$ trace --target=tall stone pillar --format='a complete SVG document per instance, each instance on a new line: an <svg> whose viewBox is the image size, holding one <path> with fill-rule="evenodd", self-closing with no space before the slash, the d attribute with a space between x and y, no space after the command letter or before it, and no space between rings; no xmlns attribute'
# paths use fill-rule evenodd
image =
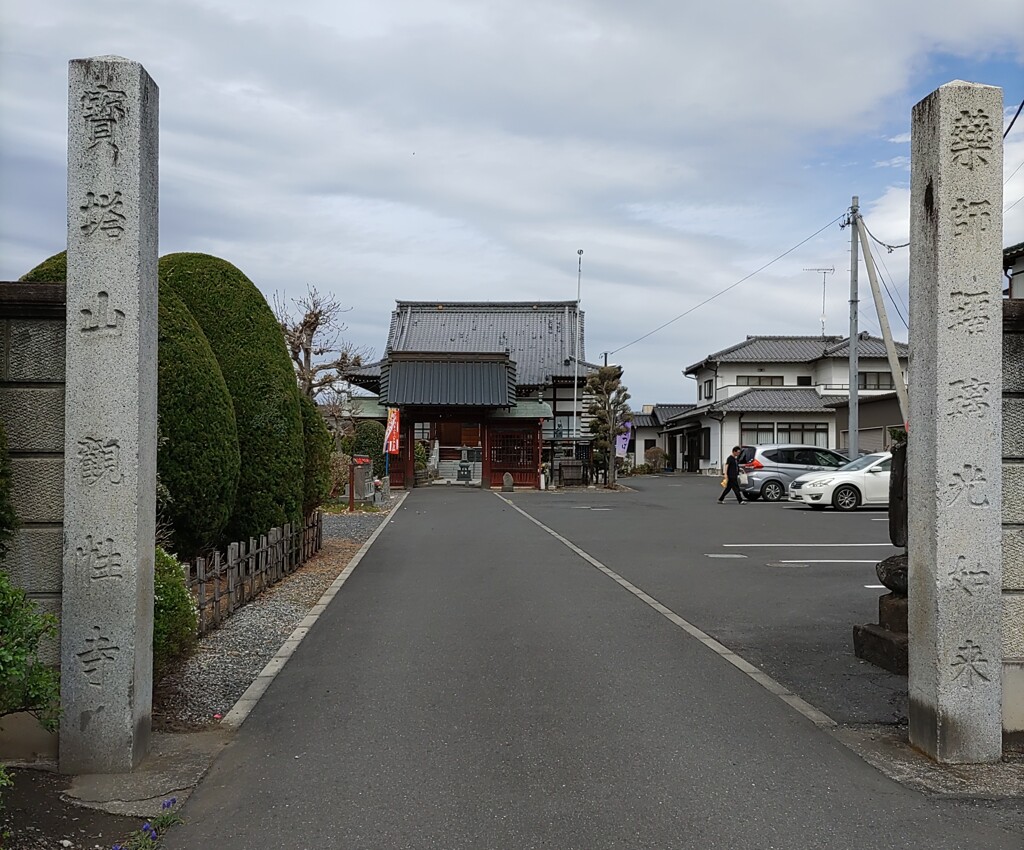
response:
<svg viewBox="0 0 1024 850"><path fill-rule="evenodd" d="M64 562L61 631L61 691L63 707L59 740L60 771L67 773L130 771L147 750L151 723L154 542L155 512L158 262L158 88L141 65L112 55L69 62L67 293Z"/></svg>
<svg viewBox="0 0 1024 850"><path fill-rule="evenodd" d="M942 86L914 107L912 129L910 322L909 535L909 682L911 743L941 763L989 763L1001 758L1001 646L1000 623L1001 557L1001 248L1002 226L1002 92L998 88L956 81Z"/></svg>

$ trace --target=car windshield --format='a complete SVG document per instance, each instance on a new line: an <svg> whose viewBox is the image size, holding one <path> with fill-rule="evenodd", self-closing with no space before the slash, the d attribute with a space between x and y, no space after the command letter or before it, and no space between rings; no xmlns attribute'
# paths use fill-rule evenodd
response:
<svg viewBox="0 0 1024 850"><path fill-rule="evenodd" d="M840 467L840 471L856 471L864 469L876 463L884 455L878 454L869 454L854 460Z"/></svg>

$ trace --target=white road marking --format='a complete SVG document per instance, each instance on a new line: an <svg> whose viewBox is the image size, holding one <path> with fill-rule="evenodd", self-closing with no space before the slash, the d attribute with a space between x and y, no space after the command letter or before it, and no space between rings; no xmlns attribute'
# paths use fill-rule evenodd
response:
<svg viewBox="0 0 1024 850"><path fill-rule="evenodd" d="M726 553L705 553L705 556L709 558L726 559L746 559L748 556L740 554Z"/></svg>
<svg viewBox="0 0 1024 850"><path fill-rule="evenodd" d="M831 548L854 547L883 547L894 548L891 543L748 543L744 544L721 544L726 548Z"/></svg>
<svg viewBox="0 0 1024 850"><path fill-rule="evenodd" d="M230 729L238 729L299 645L308 632L349 577L377 538L393 520L380 524L348 564L339 574L277 652L221 721L221 725ZM392 514L398 510L410 492L406 490L401 495L392 510Z"/></svg>
<svg viewBox="0 0 1024 850"><path fill-rule="evenodd" d="M886 587L883 585L865 585L864 587L867 589L882 589Z"/></svg>
<svg viewBox="0 0 1024 850"><path fill-rule="evenodd" d="M837 727L836 721L795 694L721 643L711 637L694 625L685 620L642 590L606 566L557 532L536 519L516 504L496 491L495 495L516 511L560 542L584 560L603 573L685 632L695 638L706 647L717 654L820 728L831 730Z"/></svg>
<svg viewBox="0 0 1024 850"><path fill-rule="evenodd" d="M603 507L601 508L595 507L590 509L590 510L595 511L609 511L613 510L613 508Z"/></svg>
<svg viewBox="0 0 1024 850"><path fill-rule="evenodd" d="M889 522L888 518L872 518L871 521L882 522Z"/></svg>
<svg viewBox="0 0 1024 850"><path fill-rule="evenodd" d="M868 560L832 559L834 560L822 559L817 560L803 559L796 560L782 560L778 563L800 563L804 564L821 563L840 563L863 564L874 564L878 562L874 559Z"/></svg>

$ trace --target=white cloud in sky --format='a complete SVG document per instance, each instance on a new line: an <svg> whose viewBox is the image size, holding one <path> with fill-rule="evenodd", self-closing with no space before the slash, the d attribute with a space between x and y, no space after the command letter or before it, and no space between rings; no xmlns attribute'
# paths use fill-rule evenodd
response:
<svg viewBox="0 0 1024 850"><path fill-rule="evenodd" d="M806 268L835 267L826 280L828 333L845 332L850 233L834 224L765 271L640 343L622 347L742 278L841 216L856 193L873 234L894 245L906 241L909 225L908 153L910 108L939 84L958 77L1005 86L1009 115L1022 96L1024 10L1018 0L997 0L965 9L955 2L860 3L856 8L818 2L695 4L648 0L627 5L609 0L398 0L271 3L266 0L164 0L135 4L93 2L5 0L0 21L0 279L15 278L64 245L67 60L113 53L143 62L161 89L161 252L204 250L235 262L266 293L300 294L310 282L354 307L347 320L354 343L382 350L394 299L574 299L578 248L584 249L582 290L591 360L617 348L635 403L694 399L681 368L752 333L818 333L823 279ZM1024 159L1023 123L1006 140L1006 175ZM1007 242L1024 239L1023 202L1006 214ZM906 250L883 257L906 298ZM1024 193L1024 170L1007 181L1006 207Z"/></svg>

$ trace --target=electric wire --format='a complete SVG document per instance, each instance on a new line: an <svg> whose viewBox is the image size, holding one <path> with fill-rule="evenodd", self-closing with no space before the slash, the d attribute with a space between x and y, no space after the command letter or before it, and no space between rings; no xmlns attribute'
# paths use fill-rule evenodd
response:
<svg viewBox="0 0 1024 850"><path fill-rule="evenodd" d="M792 247L740 279L673 318L655 328L651 331L616 349L608 352L609 356L617 353L653 335L728 292L758 274L794 251L849 214L844 212Z"/></svg>
<svg viewBox="0 0 1024 850"><path fill-rule="evenodd" d="M889 289L889 284L886 283L886 280L881 271L879 273L879 278L889 294L889 299L892 303L894 309L899 317L899 321L903 323L903 327L910 331L910 326L900 309L893 295L892 290ZM889 276L889 280L892 282L893 288L899 298L900 303L909 316L910 310L899 291L892 273L887 265L880 255L879 260Z"/></svg>
<svg viewBox="0 0 1024 850"><path fill-rule="evenodd" d="M1003 186L1006 186L1008 182L1012 179L1021 168L1024 167L1024 161L1022 161L1017 167L1006 179L1003 184Z"/></svg>
<svg viewBox="0 0 1024 850"><path fill-rule="evenodd" d="M1007 135L1012 128L1018 116L1020 115L1022 108L1024 108L1024 100L1023 98L1020 105L1019 105L1013 118L1010 122L1003 134L1003 138L1005 139Z"/></svg>
<svg viewBox="0 0 1024 850"><path fill-rule="evenodd" d="M909 247L909 241L906 243L898 245L890 245L878 239L867 227L865 222L865 229L872 240L886 249L890 254L895 250Z"/></svg>

